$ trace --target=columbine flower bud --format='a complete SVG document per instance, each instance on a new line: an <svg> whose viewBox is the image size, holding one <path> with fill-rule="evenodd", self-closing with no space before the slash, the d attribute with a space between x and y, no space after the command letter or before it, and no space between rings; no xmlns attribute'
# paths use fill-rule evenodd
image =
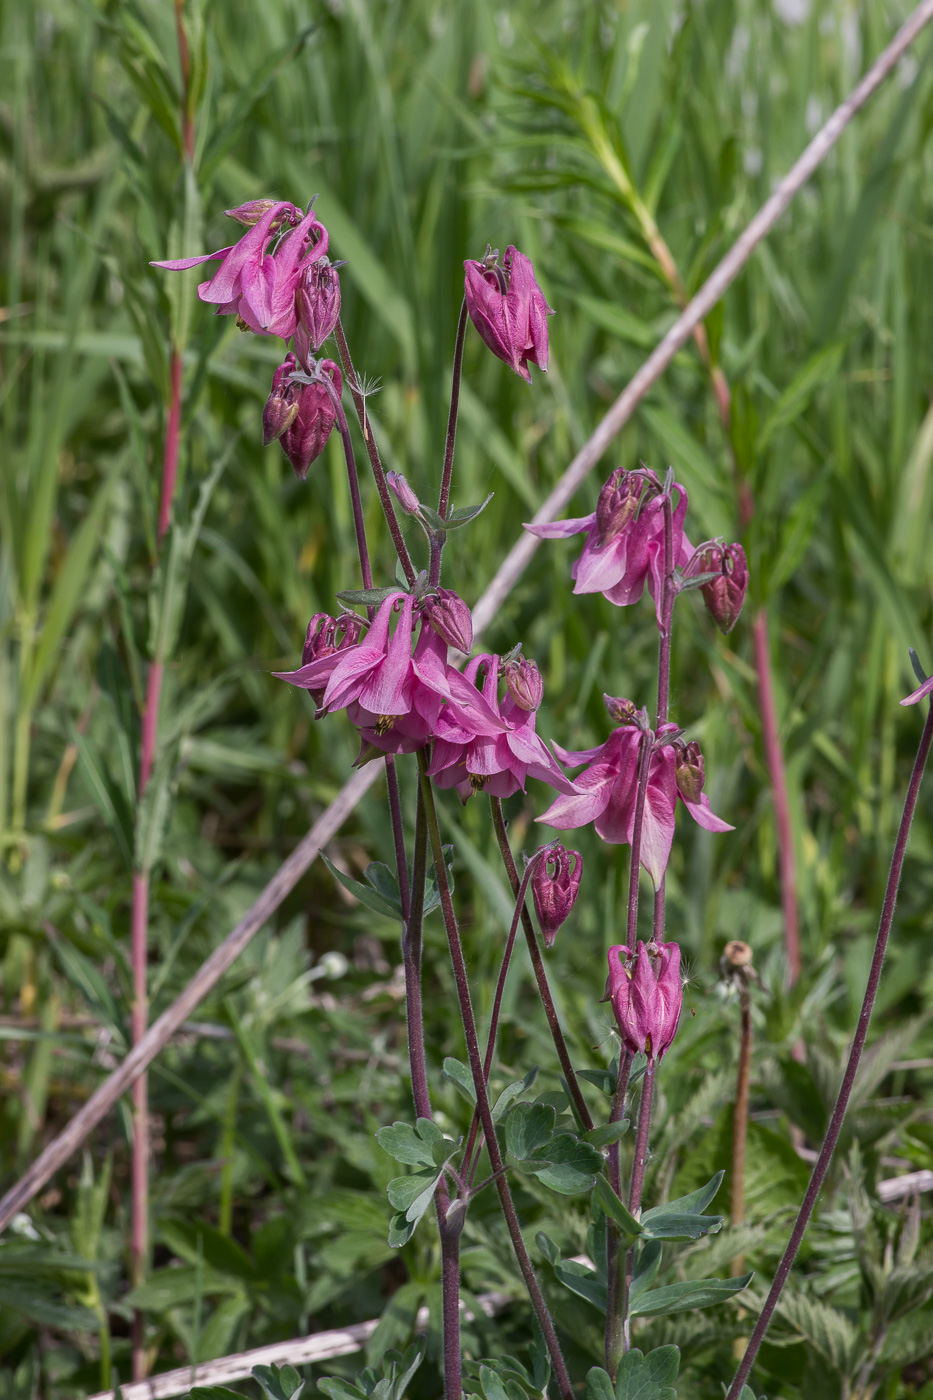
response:
<svg viewBox="0 0 933 1400"><path fill-rule="evenodd" d="M433 629L444 642L464 653L469 653L472 647L473 637L472 615L469 608L453 590L438 588L435 595L425 599L422 611ZM404 483L406 491L410 491L403 478L398 478Z"/></svg>
<svg viewBox="0 0 933 1400"><path fill-rule="evenodd" d="M609 970L605 999L610 999L620 1035L625 1046L632 1053L643 1053L660 1061L672 1043L679 1023L683 995L680 974L680 949L676 943L656 943L652 940L648 945L639 942L635 954L625 945L615 945L608 952Z"/></svg>
<svg viewBox="0 0 933 1400"><path fill-rule="evenodd" d="M421 504L410 485L402 474L390 470L386 475L387 482L403 511L408 515L417 516L421 510Z"/></svg>
<svg viewBox="0 0 933 1400"><path fill-rule="evenodd" d="M301 326L307 335L311 350L316 352L332 332L339 318L341 305L341 294L339 276L336 269L326 257L306 266L299 278L296 295L297 314Z"/></svg>
<svg viewBox="0 0 933 1400"><path fill-rule="evenodd" d="M224 210L225 214L246 227L254 227L268 211L275 207L277 201L270 199L256 199L245 203L233 209ZM278 222L284 221L288 214L283 214ZM292 210L295 206L289 206Z"/></svg>
<svg viewBox="0 0 933 1400"><path fill-rule="evenodd" d="M285 360L274 372L271 392L264 408L262 417L263 429L263 446L267 446L281 437L294 421L299 412L298 393L298 386L289 382L290 373L296 366L295 356L288 354Z"/></svg>
<svg viewBox="0 0 933 1400"><path fill-rule="evenodd" d="M618 537L635 516L643 489L642 479L638 475L620 468L612 473L600 491L596 507L597 547L602 548Z"/></svg>
<svg viewBox="0 0 933 1400"><path fill-rule="evenodd" d="M638 714L635 704L627 699L620 697L612 697L604 694L603 698L610 718L617 726L636 725Z"/></svg>
<svg viewBox="0 0 933 1400"><path fill-rule="evenodd" d="M503 668L507 689L512 698L521 709L527 711L536 711L540 706L543 696L543 682L536 663L531 659L520 658L516 660L507 662Z"/></svg>
<svg viewBox="0 0 933 1400"><path fill-rule="evenodd" d="M724 548L714 547L705 552L699 562L699 572L718 572L719 576L703 585L701 590L709 613L718 629L725 634L731 631L742 609L748 585L748 571L745 553L741 544L735 543Z"/></svg>
<svg viewBox="0 0 933 1400"><path fill-rule="evenodd" d="M676 781L678 789L685 801L698 804L705 782L705 763L697 741L692 741L676 751L675 764Z"/></svg>
<svg viewBox="0 0 933 1400"><path fill-rule="evenodd" d="M541 858L531 878L532 895L538 920L548 949L552 946L557 932L569 915L576 899L582 873L582 858L579 852L566 850L560 843L549 849L547 855Z"/></svg>
<svg viewBox="0 0 933 1400"><path fill-rule="evenodd" d="M336 407L328 389L322 381L324 374L330 378L338 399L342 388L342 377L338 366L329 359L317 364L318 379L314 382L298 384L298 413L282 434L279 440L296 474L301 480L305 480L309 467L322 453L332 430L336 415Z"/></svg>
<svg viewBox="0 0 933 1400"><path fill-rule="evenodd" d="M319 660L355 645L358 641L363 628L363 620L353 613L343 613L336 619L325 613L318 613L313 616L309 622L302 654L302 666Z"/></svg>
<svg viewBox="0 0 933 1400"><path fill-rule="evenodd" d="M546 371L548 359L547 316L552 313L535 279L533 267L529 259L510 245L500 266L497 251L488 250L484 261L465 260L465 298L468 312L478 333L489 348L518 374L531 383L529 362Z"/></svg>

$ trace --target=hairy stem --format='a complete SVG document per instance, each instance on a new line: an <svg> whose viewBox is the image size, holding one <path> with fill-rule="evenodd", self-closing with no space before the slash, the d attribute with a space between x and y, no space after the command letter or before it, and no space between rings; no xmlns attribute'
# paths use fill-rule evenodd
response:
<svg viewBox="0 0 933 1400"><path fill-rule="evenodd" d="M639 748L638 783L630 855L630 872L627 911L627 944L632 954L636 952L640 869L640 851L652 745L651 735L642 733Z"/></svg>
<svg viewBox="0 0 933 1400"><path fill-rule="evenodd" d="M553 1323L525 1245L504 1169L483 1072L464 956L444 862L440 831L424 752L419 750L418 759L429 835L470 1066L484 1134L501 1206L518 1264L543 1335L563 1400L574 1400L574 1392Z"/></svg>
<svg viewBox="0 0 933 1400"><path fill-rule="evenodd" d="M606 1368L614 1378L624 1346L623 1335L624 1313L623 1305L624 1283L624 1251L617 1226L610 1219L607 1223L607 1257L608 1291L604 1344ZM634 1055L621 1046L617 1084L610 1111L609 1122L616 1123L622 1120ZM619 1141L615 1141L609 1146L608 1163L609 1181L616 1195L622 1199L621 1158Z"/></svg>
<svg viewBox="0 0 933 1400"><path fill-rule="evenodd" d="M749 1108L749 1100L752 1036L751 1005L748 978L740 974L738 980L741 1012L740 1038L732 1137L732 1169L730 1218L733 1228L744 1220L744 1191ZM731 1262L730 1272L733 1277L739 1277L745 1272L743 1255L736 1255Z"/></svg>
<svg viewBox="0 0 933 1400"><path fill-rule="evenodd" d="M895 909L900 880L912 821L933 735L933 705L928 713L914 763L893 853L868 980L849 1057L823 1145L816 1163L799 1213L767 1298L759 1316L726 1400L738 1400L751 1369L795 1259L835 1150L865 1043Z"/></svg>
<svg viewBox="0 0 933 1400"><path fill-rule="evenodd" d="M542 850L536 853L526 867L516 899L515 907L508 935L496 988L491 1016L483 1067L485 1081L488 1086L497 1035L498 1023L506 980L516 939L519 920L530 881L535 870L546 853ZM479 1158L479 1150L475 1161L470 1166L470 1161L479 1126L479 1114L476 1108L471 1124L463 1157L463 1174L465 1179L472 1184Z"/></svg>
<svg viewBox="0 0 933 1400"><path fill-rule="evenodd" d="M458 413L464 343L468 316L465 298L461 306L456 338L452 374L451 394L442 477L437 510L443 520L448 515ZM442 532L437 536L432 536L429 572L429 584L435 588L440 581L441 557L446 537Z"/></svg>
<svg viewBox="0 0 933 1400"><path fill-rule="evenodd" d="M347 421L336 387L327 374L322 374L320 378L335 408L336 418L344 450L357 546L361 569L363 587L367 589L372 588L373 583L355 457Z"/></svg>
<svg viewBox="0 0 933 1400"><path fill-rule="evenodd" d="M519 905L523 929L542 1004L567 1088L575 1108L579 1120L585 1131L591 1130L594 1124L571 1062L570 1056L550 990L544 965L531 916L523 899ZM509 842L500 800L492 795L490 803L494 827L500 851L513 894L517 896L519 888L519 877Z"/></svg>
<svg viewBox="0 0 933 1400"><path fill-rule="evenodd" d="M365 397L361 391L341 322L338 321L334 331L340 359L357 414L384 514L398 558L409 586L415 582L415 571L397 519L382 463L371 429L366 411Z"/></svg>

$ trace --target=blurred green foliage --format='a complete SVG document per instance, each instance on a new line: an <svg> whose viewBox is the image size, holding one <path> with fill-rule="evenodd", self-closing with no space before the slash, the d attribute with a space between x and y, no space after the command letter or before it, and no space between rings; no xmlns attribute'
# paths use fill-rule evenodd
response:
<svg viewBox="0 0 933 1400"><path fill-rule="evenodd" d="M0 461L0 1064L3 1177L11 1183L120 1057L129 1041L128 923L134 846L151 866L152 1015L175 997L345 780L357 746L342 716L314 725L309 701L268 674L296 662L308 617L357 581L352 525L335 442L302 486L277 448L260 449L260 414L278 352L195 301L197 273L165 275L147 264L225 244L223 209L264 194L316 203L343 271L345 329L359 370L381 383L367 410L385 459L429 499L439 477L463 258L512 242L531 255L551 306L551 371L530 390L468 337L453 501L494 501L447 549L445 582L475 601L527 518L689 296L909 10L900 0L630 0L408 3L184 0L196 159L185 167L175 7L110 0L0 4L0 339L3 452ZM757 253L706 326L710 360L732 387L733 427L725 436L702 357L691 343L628 424L604 466L672 463L690 495L692 534L738 536L736 473L756 501L745 539L753 581L748 613L724 641L691 594L675 618L673 716L704 746L712 805L736 823L732 837L680 829L668 880L669 931L685 948L692 1011L664 1065L647 1200L680 1194L728 1166L738 1011L718 980L717 956L728 937L752 943L759 973L746 1224L665 1256L672 1278L703 1278L739 1254L767 1281L807 1175L796 1148L818 1146L861 995L891 842L921 717L896 703L913 686L906 647L932 666L929 529L933 496L930 36L923 36ZM374 1141L377 1128L410 1113L396 926L358 906L318 863L152 1071L154 1256L147 1282L128 1294L128 1110L117 1112L0 1244L0 1397L81 1397L128 1374L130 1309L145 1308L156 1370L376 1316L367 1362L409 1345L418 1307L429 1307L428 1360L411 1383L417 1397L438 1394L439 1257L427 1222L400 1252L386 1245L393 1163ZM758 1373L758 1389L780 1397L930 1396L929 1213L878 1204L877 1180L932 1165L931 794L922 794L874 1035L841 1159ZM649 612L569 594L570 544L544 546L496 618L487 643L504 652L520 639L546 675L541 730L572 749L604 737L603 692L651 702L655 631ZM619 939L625 855L580 832L586 867L580 903L549 957L556 999L580 1066L605 1069L615 1049L602 993L605 947ZM479 1017L486 1016L511 907L482 801L442 804ZM791 794L806 969L786 992L775 840L747 618L766 606ZM717 1397L749 1319L735 1308L640 1323L638 1346L681 1345L680 1396ZM437 915L427 922L427 1042L439 1125L464 1133L470 1111L439 1071L444 1055L463 1055ZM529 968L520 956L505 991L501 1085L539 1063L543 1088L558 1088ZM467 1218L463 1262L468 1289L522 1295L501 1222L486 1192ZM155 524L172 350L184 353L183 439L172 548L156 572ZM174 589L154 795L137 811L140 706L166 588ZM379 786L327 851L349 876L394 855ZM553 1201L530 1175L515 1187L525 1230L545 1222L565 1256L586 1248L585 1208ZM467 1356L529 1355L529 1311L523 1304L464 1325ZM576 1375L602 1357L598 1314L556 1284L543 1264ZM536 846L543 792L507 803L514 846ZM371 488L364 499L378 582L392 582L391 548ZM673 259L663 276L651 247L658 233ZM401 764L408 816L416 778ZM595 478L573 512L591 510Z"/></svg>

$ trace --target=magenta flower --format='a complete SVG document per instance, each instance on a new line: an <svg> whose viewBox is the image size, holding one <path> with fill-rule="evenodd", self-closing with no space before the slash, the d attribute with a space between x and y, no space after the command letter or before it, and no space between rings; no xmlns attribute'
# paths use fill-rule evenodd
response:
<svg viewBox="0 0 933 1400"><path fill-rule="evenodd" d="M478 333L488 347L526 381L531 382L530 362L546 372L548 360L547 316L553 314L536 282L531 261L510 244L500 266L497 251L488 250L484 261L465 260L465 298L468 312Z"/></svg>
<svg viewBox="0 0 933 1400"><path fill-rule="evenodd" d="M414 597L394 590L381 604L365 638L346 649L317 656L295 672L274 674L292 684L310 691L318 700L321 715L345 708L350 719L361 731L365 750L370 746L383 752L409 752L427 743L445 715L456 732L493 735L505 730L506 724L469 682L446 662L446 644L425 620L413 651ZM390 626L397 611L398 615L393 631Z"/></svg>
<svg viewBox="0 0 933 1400"><path fill-rule="evenodd" d="M609 970L605 996L610 1000L621 1038L627 1050L633 1054L644 1053L651 1059L661 1059L672 1043L678 1027L682 1006L683 991L680 973L680 949L676 943L656 943L652 940L646 945L639 941L635 954L625 945L614 945L608 952Z"/></svg>
<svg viewBox="0 0 933 1400"><path fill-rule="evenodd" d="M701 552L694 565L696 573L716 572L718 576L704 584L701 589L707 609L716 626L722 633L727 634L732 630L743 607L748 585L748 569L744 549L740 544L734 543L724 547L713 545Z"/></svg>
<svg viewBox="0 0 933 1400"><path fill-rule="evenodd" d="M676 804L679 796L695 821L707 830L718 832L734 829L713 813L701 785L685 794L678 786L676 753L673 745L655 742L676 731L675 724L661 725L656 737L632 724L624 724L613 731L603 745L587 751L568 752L554 745L559 758L569 766L587 762L588 766L575 780L575 793L559 796L538 820L557 829L576 829L593 821L598 835L611 844L631 844L634 828L638 780L639 753L642 742L652 743L641 833L640 862L658 888L667 865L674 834ZM606 698L607 703L618 711L627 703ZM696 744L689 746L699 754Z"/></svg>
<svg viewBox="0 0 933 1400"><path fill-rule="evenodd" d="M489 711L499 716L503 730L495 734L477 732L457 721L456 711L449 709L440 716L428 772L442 788L456 788L464 803L475 792L484 790L503 799L524 788L527 778L532 777L548 783L562 793L575 792L574 784L567 779L545 744L535 732L535 710L522 707L509 692L500 706L498 700L499 658L483 653L467 662L462 679L478 690L481 670L485 670L481 693Z"/></svg>
<svg viewBox="0 0 933 1400"><path fill-rule="evenodd" d="M560 539L587 532L582 552L571 568L575 594L602 592L610 602L622 607L640 600L646 581L657 608L660 625L664 560L664 511L662 490L653 473L613 471L601 490L596 511L589 516L548 523L524 525L529 532L543 539ZM674 482L678 495L672 523L673 566L684 566L693 556L693 549L683 532L688 500L684 487Z"/></svg>
<svg viewBox="0 0 933 1400"><path fill-rule="evenodd" d="M237 314L245 326L258 333L289 339L295 332L298 321L296 298L299 282L307 268L325 256L329 242L327 232L310 207L305 215L288 201L253 201L227 213L241 223L252 222L246 233L236 244L202 256L157 262L151 265L170 270L184 270L208 261L220 261L220 267L209 280L199 285L198 294L201 301L217 305L217 314ZM274 238L278 240L274 252L266 251ZM282 234L284 226L291 225L290 230Z"/></svg>
<svg viewBox="0 0 933 1400"><path fill-rule="evenodd" d="M531 878L532 895L539 924L547 947L553 946L557 932L569 916L576 899L582 874L582 857L579 852L565 849L561 843L555 843L541 856Z"/></svg>
<svg viewBox="0 0 933 1400"><path fill-rule="evenodd" d="M315 365L315 379L299 378L295 356L289 352L274 373L271 392L263 413L263 442L265 446L277 438L299 479L304 480L311 465L322 453L331 433L336 416L336 404L323 379L325 375L330 379L338 400L342 389L342 377L339 367L331 360L318 361Z"/></svg>
<svg viewBox="0 0 933 1400"><path fill-rule="evenodd" d="M304 260L297 280L296 303L298 323L296 334L297 347L302 358L306 360L308 350L316 352L333 331L339 318L341 306L341 293L339 277L336 267L325 256Z"/></svg>
<svg viewBox="0 0 933 1400"><path fill-rule="evenodd" d="M309 621L302 653L302 667L332 656L357 644L364 624L355 613L343 613L336 619L325 613L317 613ZM324 691L323 684L319 690L311 692L316 704L320 705Z"/></svg>
<svg viewBox="0 0 933 1400"><path fill-rule="evenodd" d="M433 595L428 595L423 602L423 615L440 638L448 645L466 654L470 652L473 642L473 628L471 610L454 591L439 586Z"/></svg>

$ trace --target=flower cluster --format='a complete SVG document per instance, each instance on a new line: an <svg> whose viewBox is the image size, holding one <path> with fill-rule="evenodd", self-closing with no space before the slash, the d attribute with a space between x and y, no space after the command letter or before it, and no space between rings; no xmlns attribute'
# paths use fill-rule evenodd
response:
<svg viewBox="0 0 933 1400"><path fill-rule="evenodd" d="M182 271L212 260L221 264L211 278L198 286L199 299L216 307L216 315L235 315L241 329L294 342L294 349L274 372L272 390L263 414L263 445L278 439L299 478L304 480L309 467L324 449L336 416L335 401L322 381L325 374L332 382L339 402L342 375L332 360L316 361L314 356L338 323L341 301L338 265L328 260L329 234L309 205L306 214L290 202L257 199L225 212L248 230L237 243L208 254L153 263L155 267Z"/></svg>
<svg viewBox="0 0 933 1400"><path fill-rule="evenodd" d="M585 762L587 766L575 780L575 793L558 797L538 820L557 829L574 829L594 822L597 833L610 844L630 844L633 838L639 783L639 767L644 745L649 751L639 860L658 887L666 869L674 833L676 804L680 799L696 822L709 831L720 832L734 829L713 813L703 789L705 772L698 744L680 744L676 724L661 724L655 734L647 728L647 718L642 715L640 724L632 702L605 696L611 715L624 719L603 744L590 750L571 752L554 745L559 758L571 768Z"/></svg>
<svg viewBox="0 0 933 1400"><path fill-rule="evenodd" d="M471 320L485 344L527 382L531 382L530 363L546 371L549 355L547 317L554 314L537 283L531 260L510 244L500 265L498 250L488 249L483 261L465 260L465 301Z"/></svg>
<svg viewBox="0 0 933 1400"><path fill-rule="evenodd" d="M551 783L561 793L576 790L535 730L535 712L542 698L541 678L533 661L509 661L501 668L506 680L505 696L499 701L500 658L484 654L471 660L462 673L447 661L448 644L468 650L473 636L467 607L451 590L440 590L421 599L394 589L382 601L363 639L359 635L363 620L332 619L320 613L311 621L301 669L277 676L312 693L322 715L344 708L363 741L358 763L382 753L411 752L433 742L429 773L440 787L456 787L464 801L481 789L503 798L523 788L529 776Z"/></svg>

